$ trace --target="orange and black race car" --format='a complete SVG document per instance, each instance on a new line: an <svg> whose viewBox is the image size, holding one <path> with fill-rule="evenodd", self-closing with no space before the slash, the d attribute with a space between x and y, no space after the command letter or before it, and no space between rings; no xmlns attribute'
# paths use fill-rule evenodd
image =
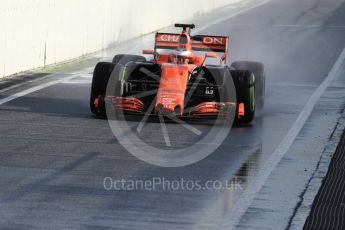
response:
<svg viewBox="0 0 345 230"><path fill-rule="evenodd" d="M250 123L254 118L256 108L261 107L264 101L265 81L264 67L261 63L244 61L234 62L231 66L227 66L229 38L225 36L191 35L191 30L196 27L192 24L176 24L175 27L182 27L182 34L156 33L154 50L144 50L143 55L153 55L149 61L144 56L123 54L116 55L111 62L99 62L95 68L92 82L90 103L91 111L97 115L106 115L106 108L111 108L113 112L120 111L128 113L185 117L222 117L242 123Z"/></svg>

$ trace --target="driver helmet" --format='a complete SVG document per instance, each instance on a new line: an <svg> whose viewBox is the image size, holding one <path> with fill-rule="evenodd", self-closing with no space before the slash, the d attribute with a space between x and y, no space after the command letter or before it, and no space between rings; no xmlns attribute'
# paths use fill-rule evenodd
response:
<svg viewBox="0 0 345 230"><path fill-rule="evenodd" d="M171 62L177 64L188 64L190 60L189 57L189 56L191 53L190 51L186 50L178 50L174 52L175 53L171 55Z"/></svg>

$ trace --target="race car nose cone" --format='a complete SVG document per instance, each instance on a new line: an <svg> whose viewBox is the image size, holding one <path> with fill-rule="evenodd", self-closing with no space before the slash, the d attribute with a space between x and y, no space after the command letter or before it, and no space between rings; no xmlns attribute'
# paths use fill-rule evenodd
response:
<svg viewBox="0 0 345 230"><path fill-rule="evenodd" d="M156 108L157 113L168 114L178 114L178 116L181 112L181 105L176 102L178 101L174 98L168 97L170 98L162 98L162 99L160 103L157 103Z"/></svg>
<svg viewBox="0 0 345 230"><path fill-rule="evenodd" d="M164 106L162 104L158 104L156 107L156 113L159 115L163 115L164 113Z"/></svg>
<svg viewBox="0 0 345 230"><path fill-rule="evenodd" d="M158 108L162 109L164 113L168 113L172 115L176 113L182 114L181 113L184 107L184 102L188 79L189 75L189 71L188 67L184 66L174 65L162 65L162 73L160 81L159 89L157 94L156 111L158 111Z"/></svg>

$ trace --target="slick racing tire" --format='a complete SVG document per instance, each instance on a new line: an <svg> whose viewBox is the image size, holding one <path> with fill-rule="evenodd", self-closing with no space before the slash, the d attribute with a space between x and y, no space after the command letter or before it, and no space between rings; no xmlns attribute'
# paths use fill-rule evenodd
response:
<svg viewBox="0 0 345 230"><path fill-rule="evenodd" d="M116 65L116 64L120 64L125 65L129 62L136 61L140 61L145 62L146 60L146 58L142 56L138 55L119 54L117 55L115 55L112 61L112 63Z"/></svg>
<svg viewBox="0 0 345 230"><path fill-rule="evenodd" d="M254 73L248 70L230 70L230 72L234 82L236 90L237 101L238 107L237 105L237 110L235 118L235 124L243 123L247 124L252 122L255 116L256 103L255 100L255 78ZM242 103L244 106L244 114L243 116L239 116L239 107Z"/></svg>
<svg viewBox="0 0 345 230"><path fill-rule="evenodd" d="M255 79L255 87L256 91L255 95L256 99L256 107L257 109L261 109L264 105L265 92L265 88L266 78L264 66L263 64L259 62L241 61L237 61L232 63L231 67L237 70L249 70L254 73Z"/></svg>
<svg viewBox="0 0 345 230"><path fill-rule="evenodd" d="M97 115L104 116L106 114L104 98L106 94L107 85L110 77L114 69L115 65L112 63L105 62L101 62L96 65L93 75L92 83L91 88L90 102L90 106L91 112ZM95 101L98 97L98 104L99 102L98 108L95 104Z"/></svg>

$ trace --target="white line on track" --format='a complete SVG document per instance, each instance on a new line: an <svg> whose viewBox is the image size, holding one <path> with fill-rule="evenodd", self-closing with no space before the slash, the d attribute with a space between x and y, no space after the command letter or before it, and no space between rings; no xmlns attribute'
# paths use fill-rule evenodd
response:
<svg viewBox="0 0 345 230"><path fill-rule="evenodd" d="M226 17L221 18L217 20L212 21L212 23L207 24L198 28L195 30L192 31L195 33L199 33L199 32L204 30L208 28L223 22L248 11L258 7L266 4L272 1L273 0L266 0L262 1L258 1L258 3L256 4L253 2L249 2L252 4L251 6L244 9L240 10L235 13L231 14Z"/></svg>
<svg viewBox="0 0 345 230"><path fill-rule="evenodd" d="M35 83L52 77L60 74L63 75L66 73L53 73L45 76L41 77L31 80L25 81L21 83L16 84L2 89L1 88L0 93L3 93L10 90L15 89L19 87L27 85L30 83ZM91 71L92 72L93 70L89 68L87 68L81 71L77 71L67 74L70 75L82 75L86 73ZM36 73L28 73L33 75ZM11 80L11 78L8 79ZM13 77L12 79L14 79Z"/></svg>
<svg viewBox="0 0 345 230"><path fill-rule="evenodd" d="M305 24L306 25L300 24L275 24L271 25L263 24L232 24L230 23L226 25L229 26L235 27L233 26L240 27L276 27L281 28L279 27L296 28L306 28L304 29L310 28L314 28L319 29L317 28L330 29L345 29L345 26L338 25L340 26L333 25L317 24L309 24L311 25Z"/></svg>
<svg viewBox="0 0 345 230"><path fill-rule="evenodd" d="M0 101L0 105L2 105L8 102L12 101L16 99L27 95L40 90L57 84L70 80L79 76L80 75L72 75L74 76L65 77L58 80L53 81L42 84L28 89L17 93L5 98L1 99Z"/></svg>
<svg viewBox="0 0 345 230"><path fill-rule="evenodd" d="M345 29L345 26L335 26L329 25L331 26L324 25L320 24L322 25L307 25L291 24L286 24L288 25L280 24L275 24L277 25L273 25L273 27L284 27L301 28L322 28L339 29Z"/></svg>
<svg viewBox="0 0 345 230"><path fill-rule="evenodd" d="M224 217L224 221L223 225L221 229L234 229L239 223L242 217L245 213L271 173L276 167L287 152L304 125L311 114L317 102L331 83L335 78L345 59L345 47L344 49L335 63L328 75L319 87L315 91L309 99L293 125L287 134L277 148L270 157L262 168L253 179L246 189L241 195L228 214Z"/></svg>
<svg viewBox="0 0 345 230"><path fill-rule="evenodd" d="M44 80L53 76L55 74L49 74L49 75L42 77L40 77L36 79L27 81L13 85L0 90L0 94L1 93L20 87L26 85L30 83L36 83L36 82Z"/></svg>

